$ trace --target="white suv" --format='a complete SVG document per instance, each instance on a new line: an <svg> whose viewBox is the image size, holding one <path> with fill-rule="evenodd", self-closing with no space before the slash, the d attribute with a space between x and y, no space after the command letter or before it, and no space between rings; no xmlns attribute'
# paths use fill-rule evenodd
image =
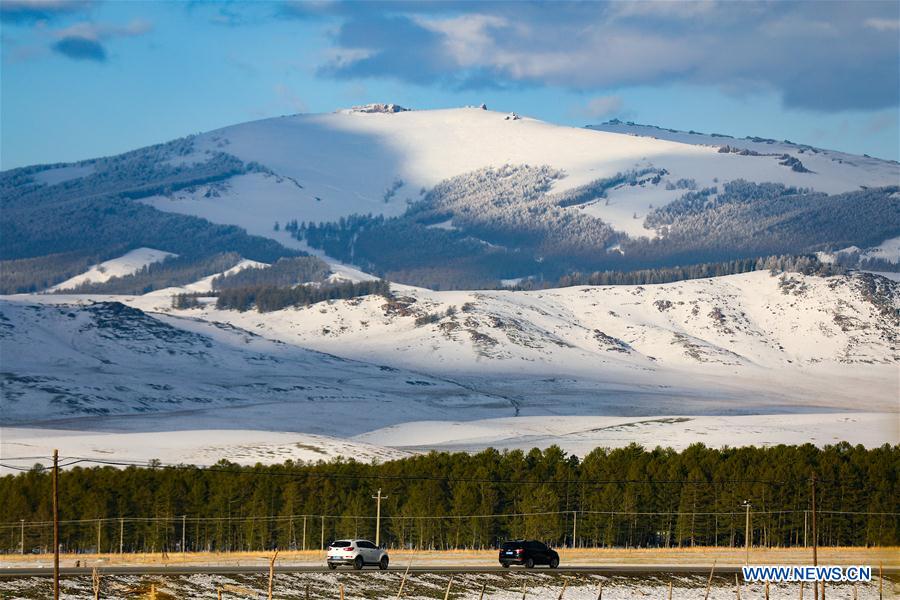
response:
<svg viewBox="0 0 900 600"><path fill-rule="evenodd" d="M327 566L333 570L339 565L352 565L355 570L361 569L366 565L376 565L383 570L387 569L389 564L388 554L369 540L337 540L329 544L327 555Z"/></svg>

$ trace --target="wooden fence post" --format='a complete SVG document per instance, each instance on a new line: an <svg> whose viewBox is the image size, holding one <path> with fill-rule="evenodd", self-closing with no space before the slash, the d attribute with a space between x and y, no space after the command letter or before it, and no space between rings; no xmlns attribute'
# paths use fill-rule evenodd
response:
<svg viewBox="0 0 900 600"><path fill-rule="evenodd" d="M397 599L401 598L407 576L410 569L411 563L411 559L409 564L408 564L406 569L401 580L401 583L397 595Z"/></svg>
<svg viewBox="0 0 900 600"><path fill-rule="evenodd" d="M883 562L879 562L879 600L883 600Z"/></svg>
<svg viewBox="0 0 900 600"><path fill-rule="evenodd" d="M453 576L452 574L448 582L444 597L444 600L448 600L453 580Z"/></svg>
<svg viewBox="0 0 900 600"><path fill-rule="evenodd" d="M770 596L769 586L769 582L767 579L765 582L764 594L765 600L769 600Z"/></svg>
<svg viewBox="0 0 900 600"><path fill-rule="evenodd" d="M92 570L92 586L93 588L94 600L100 600L100 575L96 566Z"/></svg>
<svg viewBox="0 0 900 600"><path fill-rule="evenodd" d="M567 588L568 583L568 579L564 579L564 583L562 588L557 599L558 600L563 600L564 595Z"/></svg>
<svg viewBox="0 0 900 600"><path fill-rule="evenodd" d="M268 594L267 596L268 600L273 600L273 591L274 569L274 565L279 552L276 548L275 554L271 557L269 565L268 590Z"/></svg>
<svg viewBox="0 0 900 600"><path fill-rule="evenodd" d="M713 578L716 561L714 559L710 573L707 584L705 593L704 600L708 600L711 586L712 578Z"/></svg>
<svg viewBox="0 0 900 600"><path fill-rule="evenodd" d="M339 587L340 595L340 600L344 600L344 586L342 582Z"/></svg>
<svg viewBox="0 0 900 600"><path fill-rule="evenodd" d="M673 584L670 580L668 587L668 591L667 598L668 600L672 600Z"/></svg>
<svg viewBox="0 0 900 600"><path fill-rule="evenodd" d="M598 585L598 600L602 600L602 591L603 593L602 580Z"/></svg>
<svg viewBox="0 0 900 600"><path fill-rule="evenodd" d="M486 587L486 583L483 583L482 586L479 597L479 600L483 600L484 594Z"/></svg>
<svg viewBox="0 0 900 600"><path fill-rule="evenodd" d="M525 580L523 580L522 591L522 599L520 600L525 600L526 598L527 589Z"/></svg>
<svg viewBox="0 0 900 600"><path fill-rule="evenodd" d="M741 600L741 588L740 581L739 577L737 573L735 573L735 577L736 593L737 600Z"/></svg>
<svg viewBox="0 0 900 600"><path fill-rule="evenodd" d="M803 600L803 598L805 583L804 581L801 581L799 591L799 600Z"/></svg>

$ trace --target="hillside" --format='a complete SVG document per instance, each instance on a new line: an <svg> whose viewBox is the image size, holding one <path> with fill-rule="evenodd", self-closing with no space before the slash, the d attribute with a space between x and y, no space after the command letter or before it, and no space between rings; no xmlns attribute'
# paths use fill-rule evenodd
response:
<svg viewBox="0 0 900 600"><path fill-rule="evenodd" d="M422 449L545 446L557 442L570 451L585 453L597 444L666 443L680 448L701 436L710 443L766 444L805 440L821 444L844 439L872 446L896 439L896 410L900 284L868 274L827 278L760 272L653 286L576 287L538 292L438 292L395 285L392 297L368 296L270 312L219 310L201 295L199 308L171 309L171 290L140 296L22 296L2 302L3 347L20 349L4 358L4 424L11 443L38 446L55 430L71 429L67 443L86 448L144 448L149 442L143 432L166 431L165 447L201 459L224 438L222 456L273 462L288 457L336 456L394 457L392 448ZM855 423L852 433L841 434L841 423ZM96 431L116 432L120 437L97 437Z"/></svg>
<svg viewBox="0 0 900 600"><path fill-rule="evenodd" d="M505 280L528 278L553 281L572 272L643 269L769 256L876 247L900 236L898 197L900 164L799 145L683 134L610 124L606 130L567 127L477 108L418 111L375 108L314 115L295 115L244 123L115 156L65 165L42 165L4 172L1 176L4 216L0 259L4 260L3 291L34 291L58 284L95 265L144 247L179 255L182 266L208 264L212 256L236 252L243 259L267 262L310 251L395 281L439 289L493 288ZM183 269L177 284L192 281Z"/></svg>
<svg viewBox="0 0 900 600"><path fill-rule="evenodd" d="M3 424L10 425L74 428L90 424L105 429L127 428L128 415L144 429L159 415L177 416L181 429L202 422L205 428L218 419L225 428L251 423L257 428L337 434L356 433L378 423L393 424L398 415L391 410L398 395L404 398L403 412L421 404L423 414L448 416L464 405L477 415L480 405L490 410L495 400L449 381L398 368L354 361L271 340L227 324L149 314L116 301L40 304L24 297L0 303L0 334L3 346ZM251 421L235 421L234 415L243 413ZM45 301L55 301L60 297L46 296Z"/></svg>
<svg viewBox="0 0 900 600"><path fill-rule="evenodd" d="M825 278L789 273L757 273L645 286L593 286L531 292L438 292L395 285L393 299L370 296L266 313L217 310L213 304L175 313L197 319L227 323L280 341L360 360L374 360L452 375L502 374L541 381L542 394L596 396L599 388L581 388L585 381L602 382L612 390L621 385L636 394L645 381L654 388L670 389L666 413L689 405L696 378L709 380L700 386L709 391L709 381L726 396L742 398L719 409L737 412L754 404L812 404L840 408L854 395L858 378L868 378L868 407L888 410L894 406L900 332L900 288L896 282L869 274ZM146 310L171 311L164 299L147 296L129 301ZM664 405L649 401L639 409L629 402L630 409L645 415L660 411ZM500 390L506 385L498 380L490 385Z"/></svg>

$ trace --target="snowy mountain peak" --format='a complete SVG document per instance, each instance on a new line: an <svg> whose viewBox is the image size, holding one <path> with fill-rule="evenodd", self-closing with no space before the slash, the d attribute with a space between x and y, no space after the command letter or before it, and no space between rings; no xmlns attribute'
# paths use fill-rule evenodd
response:
<svg viewBox="0 0 900 600"><path fill-rule="evenodd" d="M393 113L406 112L412 110L398 104L390 103L368 103L370 104L361 105L352 107L349 112L358 113Z"/></svg>

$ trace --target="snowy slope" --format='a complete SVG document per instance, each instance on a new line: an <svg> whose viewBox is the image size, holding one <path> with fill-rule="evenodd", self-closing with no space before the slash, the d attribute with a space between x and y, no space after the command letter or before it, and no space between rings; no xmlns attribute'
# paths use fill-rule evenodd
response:
<svg viewBox="0 0 900 600"><path fill-rule="evenodd" d="M649 286L576 287L534 292L438 292L396 285L394 302L376 296L268 313L220 311L211 305L183 312L193 318L225 322L281 341L360 360L377 361L455 376L502 375L530 381L543 396L570 398L558 409L570 413L591 405L585 399L600 381L605 392L593 408L619 412L615 392L639 398L626 406L650 415L654 409L677 414L679 406L691 405L695 411L740 411L755 406L828 406L839 409L862 402L872 410L896 409L898 352L900 295L897 284L872 275L826 278L756 273ZM143 297L129 301L147 310L169 310L166 300ZM516 382L494 381L491 388L517 397L523 394ZM857 401L857 386L866 381L867 397ZM429 315L433 322L416 325L417 318Z"/></svg>
<svg viewBox="0 0 900 600"><path fill-rule="evenodd" d="M87 271L71 278L50 288L51 291L72 289L85 283L101 283L115 277L122 277L133 274L150 264L162 261L171 256L177 256L168 252L142 247L128 252L124 255L93 266Z"/></svg>
<svg viewBox="0 0 900 600"><path fill-rule="evenodd" d="M496 416L496 400L450 382L402 369L356 362L273 341L228 325L150 315L117 302L93 302L55 296L41 296L48 304L35 304L26 297L0 302L0 342L3 348L3 426L16 425L96 430L135 429L143 430L238 429L251 421L256 429L338 435L357 434L379 424L396 424L398 412L447 417L463 406L474 415ZM402 395L403 407L395 402ZM159 417L174 416L171 422Z"/></svg>
<svg viewBox="0 0 900 600"><path fill-rule="evenodd" d="M3 348L3 452L22 455L26 444L42 447L61 438L58 429L72 430L73 447L120 452L140 458L179 454L203 465L218 456L250 463L342 455L383 459L404 451L559 445L580 454L597 445L664 444L682 447L698 440L713 444L833 443L838 438L869 445L897 442L899 284L866 274L828 278L757 273L652 286L577 287L535 292L438 292L396 285L394 300L372 296L268 313L219 311L210 302L194 309L174 310L166 293L98 298L56 295L16 296L0 302L0 342Z"/></svg>
<svg viewBox="0 0 900 600"><path fill-rule="evenodd" d="M634 131L606 131L560 126L527 118L510 120L506 114L472 108L384 113L344 111L328 114L287 116L236 125L200 135L195 140L196 155L209 151L229 152L246 162L259 162L275 174L250 173L219 183L146 199L152 205L162 210L201 216L218 223L239 224L252 233L269 236L291 245L289 235L272 231L275 221L332 221L352 213L398 215L425 190L445 179L485 167L512 164L548 165L565 171L568 176L556 184L556 192L633 169L649 167L668 170L666 179L657 184L611 190L608 205L605 201L570 210L583 210L632 235L653 235L641 225L651 205L659 207L685 193L683 189L665 190L666 183L692 178L700 188L735 179L778 182L836 194L865 186L893 185L900 181L900 169L896 163L823 152L813 156L792 146L780 150L810 161L811 173L797 173L774 158L718 153L718 146L632 135Z"/></svg>

